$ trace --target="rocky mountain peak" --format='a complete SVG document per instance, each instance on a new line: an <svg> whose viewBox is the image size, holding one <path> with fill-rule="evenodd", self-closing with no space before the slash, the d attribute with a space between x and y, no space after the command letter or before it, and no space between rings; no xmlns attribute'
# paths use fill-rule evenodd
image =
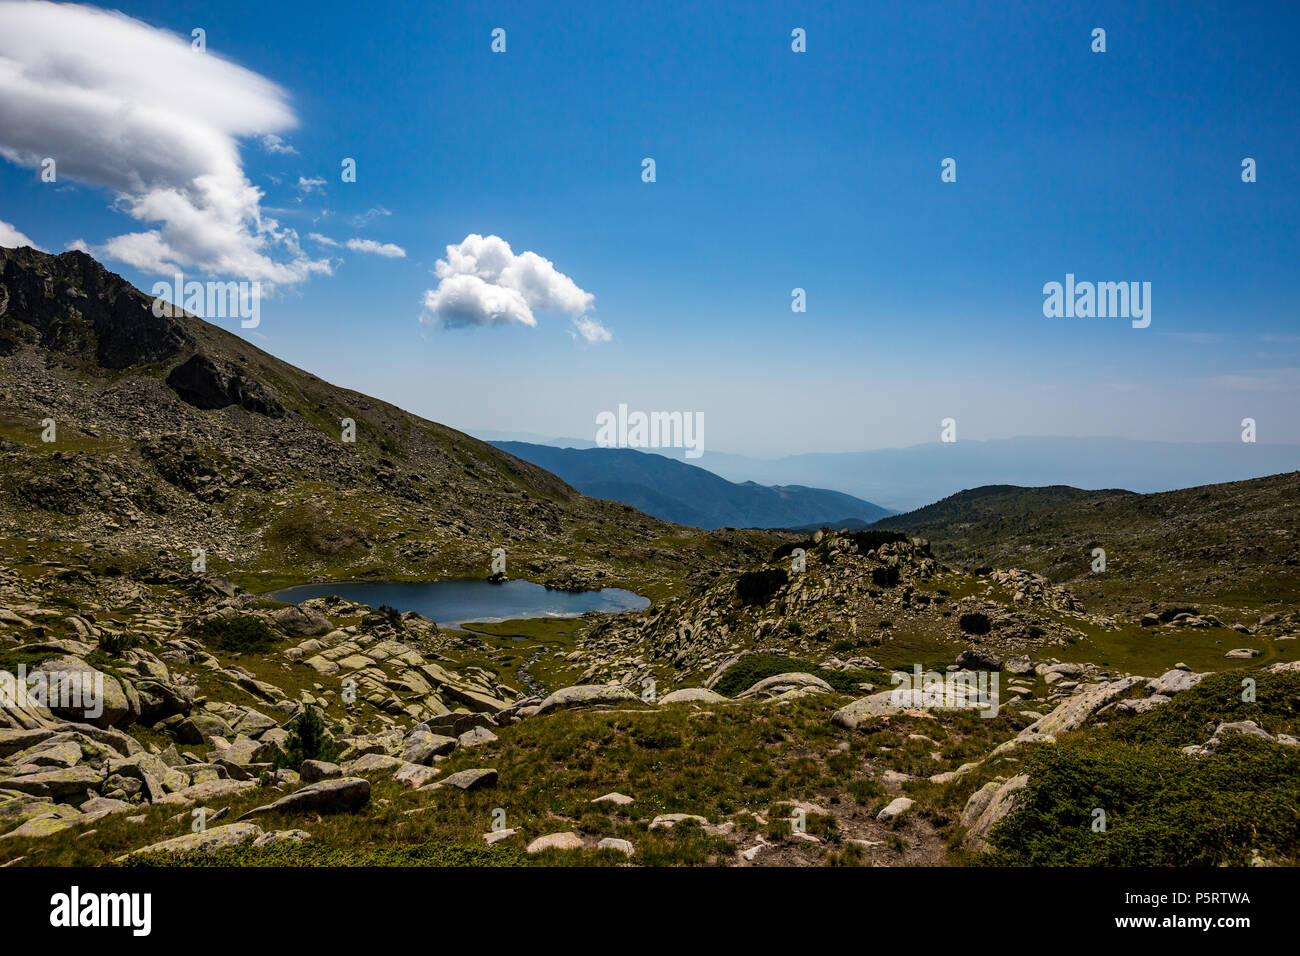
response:
<svg viewBox="0 0 1300 956"><path fill-rule="evenodd" d="M84 253L72 250L56 256L25 246L17 249L0 248L0 354L10 354L27 344L38 346L72 361L91 362L109 370L121 370L163 361L181 352L193 340L181 320L153 314L152 299Z"/></svg>

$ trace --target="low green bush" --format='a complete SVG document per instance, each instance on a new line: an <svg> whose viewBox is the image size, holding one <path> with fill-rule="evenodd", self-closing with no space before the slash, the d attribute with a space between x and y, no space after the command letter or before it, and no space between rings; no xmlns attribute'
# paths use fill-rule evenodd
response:
<svg viewBox="0 0 1300 956"><path fill-rule="evenodd" d="M766 569L741 573L737 581L736 590L737 596L744 605L762 605L768 603L788 580L787 572L782 569Z"/></svg>
<svg viewBox="0 0 1300 956"><path fill-rule="evenodd" d="M214 617L193 625L189 631L190 635L211 647L232 653L263 653L272 649L283 640L280 634L259 618L247 615L225 618Z"/></svg>

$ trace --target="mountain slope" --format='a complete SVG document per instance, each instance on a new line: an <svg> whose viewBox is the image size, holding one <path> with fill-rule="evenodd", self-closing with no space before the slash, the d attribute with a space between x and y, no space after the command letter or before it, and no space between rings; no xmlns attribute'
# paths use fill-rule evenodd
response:
<svg viewBox="0 0 1300 956"><path fill-rule="evenodd" d="M872 503L838 492L795 485L768 487L751 482L731 483L701 468L661 456L628 449L599 448L587 449L562 448L519 442L491 442L496 447L547 469L585 494L625 502L662 519L705 528L735 527L784 528L854 517L871 522L889 513Z"/></svg>
<svg viewBox="0 0 1300 956"><path fill-rule="evenodd" d="M1027 488L996 486L965 491L919 510L881 520L874 527L896 529L931 540L936 556L969 567L1021 567L1041 573L1055 583L1068 584L1086 603L1134 615L1156 603L1213 603L1228 607L1243 605L1278 610L1300 602L1300 471L1263 478L1143 495L1121 490L1089 491L1065 487ZM1106 551L1106 571L1092 571L1094 548Z"/></svg>
<svg viewBox="0 0 1300 956"><path fill-rule="evenodd" d="M706 569L723 552L769 547L769 536L751 546L744 535L693 535L614 503L587 498L550 473L463 434L359 393L337 388L194 316L155 317L150 298L78 251L54 256L28 249L0 249L0 558L27 560L42 547L26 540L36 528L47 541L78 542L117 567L188 573L195 551L202 548L209 568L242 577L249 587L317 576L433 576L486 573L493 547L506 547L510 572L579 586L641 568L650 580ZM41 440L47 418L55 421L54 442ZM343 419L355 421L355 441L345 441Z"/></svg>

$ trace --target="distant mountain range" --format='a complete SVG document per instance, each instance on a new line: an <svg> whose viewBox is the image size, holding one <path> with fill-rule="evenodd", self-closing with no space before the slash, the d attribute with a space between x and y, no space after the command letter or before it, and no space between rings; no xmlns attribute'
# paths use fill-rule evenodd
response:
<svg viewBox="0 0 1300 956"><path fill-rule="evenodd" d="M734 483L701 468L658 455L630 449L596 448L576 449L513 441L494 441L491 445L554 474L585 495L623 502L660 519L708 529L727 527L780 528L848 522L868 523L893 514L888 510L845 493L797 485L768 487L751 482Z"/></svg>
<svg viewBox="0 0 1300 956"><path fill-rule="evenodd" d="M901 448L839 453L812 453L765 459L708 450L694 464L732 482L752 481L764 485L790 485L834 489L897 512L913 510L968 489L992 485L1041 486L1065 485L1089 489L1120 487L1144 494L1235 481L1300 470L1300 445L1232 441L1217 443L1160 442L1103 437L1025 437L1001 440L937 442ZM550 439L539 443L577 448L592 446L592 442L580 439ZM667 449L651 453L681 460L681 449ZM477 433L484 440L520 437L501 434Z"/></svg>

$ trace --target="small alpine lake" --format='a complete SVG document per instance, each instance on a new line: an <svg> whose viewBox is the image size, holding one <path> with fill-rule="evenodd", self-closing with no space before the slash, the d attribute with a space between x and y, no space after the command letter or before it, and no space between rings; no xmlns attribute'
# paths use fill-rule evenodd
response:
<svg viewBox="0 0 1300 956"><path fill-rule="evenodd" d="M631 591L618 588L573 592L551 589L525 580L512 580L496 583L481 579L452 579L426 582L343 582L294 586L268 594L269 599L295 603L322 596L333 595L377 608L386 605L403 612L415 611L433 620L441 627L457 628L465 622L498 622L507 620L537 618L573 618L592 611L608 613L644 610L651 600Z"/></svg>

